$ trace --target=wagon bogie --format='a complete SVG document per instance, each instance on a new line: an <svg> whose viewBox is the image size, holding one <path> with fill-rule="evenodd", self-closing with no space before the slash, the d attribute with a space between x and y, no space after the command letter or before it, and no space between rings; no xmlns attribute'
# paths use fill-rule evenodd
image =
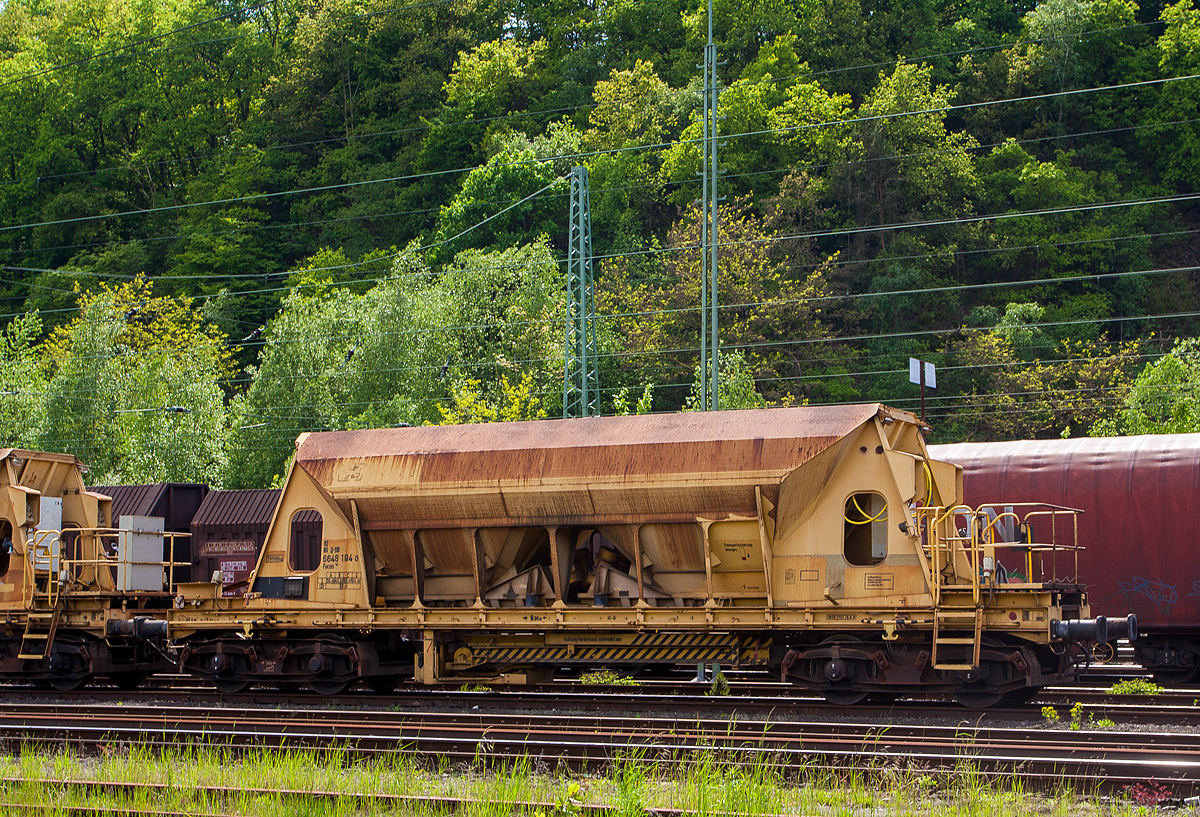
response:
<svg viewBox="0 0 1200 817"><path fill-rule="evenodd" d="M998 703L1005 696L1029 688L1038 688L1062 676L1070 669L1064 656L1055 656L1048 650L1026 641L988 637L970 669L938 669L933 665L931 645L926 638L886 638L885 632L853 635L828 636L822 641L789 649L783 659L781 669L782 677L824 694L833 702L844 703L854 699L890 699L902 694L933 693L960 698L967 705ZM973 663L967 645L959 645L958 655L950 656L959 663Z"/></svg>
<svg viewBox="0 0 1200 817"><path fill-rule="evenodd" d="M252 638L233 637L223 634L212 637L197 636L188 640L179 653L179 668L227 690L237 690L255 682L279 689L296 689L304 685L324 694L336 694L360 679L379 688L413 676L414 657L421 646L407 643L395 632L369 635L353 632L312 632L294 631Z"/></svg>

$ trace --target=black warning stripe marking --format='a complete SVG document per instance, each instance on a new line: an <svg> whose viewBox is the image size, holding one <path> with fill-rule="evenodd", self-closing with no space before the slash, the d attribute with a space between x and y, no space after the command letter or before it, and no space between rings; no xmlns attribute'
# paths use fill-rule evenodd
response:
<svg viewBox="0 0 1200 817"><path fill-rule="evenodd" d="M640 634L635 637L632 646L652 645L657 646L715 646L736 643L736 637L727 635L697 634Z"/></svg>
<svg viewBox="0 0 1200 817"><path fill-rule="evenodd" d="M632 649L592 651L588 650L577 650L572 654L558 648L476 651L473 663L520 663L525 662L540 663L551 662L574 663L640 663L706 661L720 661L733 662L736 653L725 647L694 647L653 650Z"/></svg>
<svg viewBox="0 0 1200 817"><path fill-rule="evenodd" d="M708 641L700 644L683 644L674 636L665 640L669 643L636 644L617 647L605 646L575 646L573 651L567 646L478 649L474 651L474 663L544 663L551 662L574 663L641 663L707 661L722 661L753 665L769 663L771 639L737 641L726 637L703 636L686 638L690 641Z"/></svg>

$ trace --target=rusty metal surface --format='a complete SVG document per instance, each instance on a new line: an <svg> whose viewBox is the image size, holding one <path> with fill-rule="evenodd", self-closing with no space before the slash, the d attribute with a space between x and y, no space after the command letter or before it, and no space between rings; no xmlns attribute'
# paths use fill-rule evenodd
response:
<svg viewBox="0 0 1200 817"><path fill-rule="evenodd" d="M354 497L364 521L550 518L578 518L595 514L662 515L687 511L755 512L753 484L774 481L831 446L878 414L879 404L758 410L314 433L300 439L296 462L348 510L348 497Z"/></svg>
<svg viewBox="0 0 1200 817"><path fill-rule="evenodd" d="M397 460L392 467L405 476L404 463L421 482L459 481L467 474L478 480L536 476L544 479L590 475L683 474L712 469L731 472L782 470L792 468L877 414L878 404L636 416L312 433L300 444L296 460L318 479L331 463L347 460Z"/></svg>
<svg viewBox="0 0 1200 817"><path fill-rule="evenodd" d="M208 580L216 571L220 571L223 583L222 596L229 597L243 595L246 588L241 584L250 575L266 536L280 493L277 489L256 489L252 490L217 490L209 492L190 521L191 545L192 579L201 581Z"/></svg>
<svg viewBox="0 0 1200 817"><path fill-rule="evenodd" d="M931 456L963 465L967 503L1043 501L1083 509L1078 521L1080 544L1088 548L1080 553L1080 579L1088 585L1091 604L1111 617L1136 612L1141 630L1193 626L1200 620L1200 561L1196 556L1200 533L1200 518L1195 509L1200 490L1200 434L1180 434L960 444L930 447Z"/></svg>
<svg viewBox="0 0 1200 817"><path fill-rule="evenodd" d="M0 461L13 457L20 459L26 459L35 458L47 461L64 463L81 466L84 464L72 455L23 449L0 449Z"/></svg>
<svg viewBox="0 0 1200 817"><path fill-rule="evenodd" d="M180 533L190 533L192 521L209 492L208 485L194 483L156 483L150 484L93 486L88 489L112 498L111 513L113 523L117 524L122 516L163 517L165 531ZM174 542L173 553L171 541L164 543L163 560L195 564L194 551L190 538L182 537ZM175 580L180 581L190 581L192 577L191 567L181 566L175 570Z"/></svg>

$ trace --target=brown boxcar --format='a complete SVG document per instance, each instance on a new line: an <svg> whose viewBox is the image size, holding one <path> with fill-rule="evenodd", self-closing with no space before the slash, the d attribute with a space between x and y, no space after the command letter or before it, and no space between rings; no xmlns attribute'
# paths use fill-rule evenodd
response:
<svg viewBox="0 0 1200 817"><path fill-rule="evenodd" d="M219 578L222 597L243 596L246 591L248 578L256 562L281 493L278 489L250 489L246 490L214 490L208 494L190 522L193 574L198 581L205 581L215 576Z"/></svg>
<svg viewBox="0 0 1200 817"><path fill-rule="evenodd" d="M1078 521L1080 536L1088 548L1080 553L1078 579L1088 585L1091 602L1108 613L1131 612L1137 615L1141 636L1136 646L1139 660L1165 681L1186 682L1200 678L1200 470L1200 434L1182 434L958 444L929 447L931 454L963 466L965 502L1019 503L1035 499L1082 509ZM1023 567L1011 564L1005 568L1017 574Z"/></svg>

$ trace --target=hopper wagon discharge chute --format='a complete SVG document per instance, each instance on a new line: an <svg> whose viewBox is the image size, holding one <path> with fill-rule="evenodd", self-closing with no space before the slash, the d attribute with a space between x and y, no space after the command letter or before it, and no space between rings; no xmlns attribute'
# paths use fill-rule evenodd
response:
<svg viewBox="0 0 1200 817"><path fill-rule="evenodd" d="M999 519L961 504L961 469L929 458L920 424L910 413L872 404L313 433L302 436L244 598L224 598L217 583L182 583L169 619L182 668L231 691L257 682L334 694L359 679L377 690L410 678L429 684L477 679L544 681L558 668L616 668L719 662L725 666L773 669L792 682L842 703L908 692L939 692L976 707L1031 697L1041 686L1072 677L1095 642L1134 635L1135 621L1091 619L1084 589L1075 579L1075 511L1031 504L1009 511L1014 529L1038 531L1038 540L1001 541ZM996 582L998 550L1054 568L1019 583Z"/></svg>

